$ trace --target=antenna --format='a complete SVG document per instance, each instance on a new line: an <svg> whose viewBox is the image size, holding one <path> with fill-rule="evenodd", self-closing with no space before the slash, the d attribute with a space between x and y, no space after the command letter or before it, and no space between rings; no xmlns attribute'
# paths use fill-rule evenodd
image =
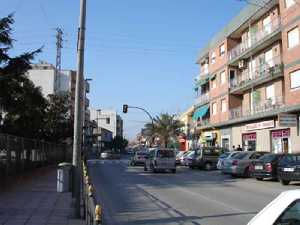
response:
<svg viewBox="0 0 300 225"><path fill-rule="evenodd" d="M55 78L56 92L60 92L61 90L61 80L59 76L60 76L61 68L61 53L63 46L63 34L64 34L61 28L56 28L56 51L57 49L56 58L55 74Z"/></svg>

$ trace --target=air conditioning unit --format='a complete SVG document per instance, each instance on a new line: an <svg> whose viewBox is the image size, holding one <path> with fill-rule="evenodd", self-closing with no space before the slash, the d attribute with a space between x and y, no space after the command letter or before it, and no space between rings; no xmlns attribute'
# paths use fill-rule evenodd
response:
<svg viewBox="0 0 300 225"><path fill-rule="evenodd" d="M240 60L239 63L239 69L244 69L246 67L246 63L245 60Z"/></svg>

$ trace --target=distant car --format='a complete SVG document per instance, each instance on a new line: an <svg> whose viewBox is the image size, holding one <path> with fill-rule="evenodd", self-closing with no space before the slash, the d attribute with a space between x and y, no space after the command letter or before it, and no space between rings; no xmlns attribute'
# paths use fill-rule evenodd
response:
<svg viewBox="0 0 300 225"><path fill-rule="evenodd" d="M224 160L229 159L233 157L238 153L240 152L238 151L233 151L229 152L226 152L224 153L218 158L217 169L220 170L222 169L224 162Z"/></svg>
<svg viewBox="0 0 300 225"><path fill-rule="evenodd" d="M146 171L150 170L155 173L160 171L164 171L168 170L172 172L172 173L176 173L176 155L174 150L172 149L160 148L156 148L156 149L149 151L149 155L147 157L144 167L144 171Z"/></svg>
<svg viewBox="0 0 300 225"><path fill-rule="evenodd" d="M286 154L280 161L278 165L277 176L280 181L283 185L287 185L292 181L300 181L300 154Z"/></svg>
<svg viewBox="0 0 300 225"><path fill-rule="evenodd" d="M145 163L145 161L148 155L148 152L144 151L139 151L135 152L135 153L131 160L130 165L134 166L139 165L144 165Z"/></svg>
<svg viewBox="0 0 300 225"><path fill-rule="evenodd" d="M300 225L300 190L289 190L291 191L286 191L282 193L266 206L255 216L253 217L247 225Z"/></svg>
<svg viewBox="0 0 300 225"><path fill-rule="evenodd" d="M179 164L183 166L184 164L184 158L189 154L190 154L191 151L186 151L183 155L179 157L179 161L180 163Z"/></svg>
<svg viewBox="0 0 300 225"><path fill-rule="evenodd" d="M224 161L222 172L226 174L230 174L233 177L241 176L244 177L249 177L250 175L250 165L251 165L253 161L258 159L262 156L268 153L266 152L265 152L243 151L245 152L240 152L230 159Z"/></svg>
<svg viewBox="0 0 300 225"><path fill-rule="evenodd" d="M219 147L204 147L194 150L194 154L192 158L191 162L189 165L190 168L196 168L196 167L200 169L211 170L216 168L219 157L224 153L229 151L228 149Z"/></svg>
<svg viewBox="0 0 300 225"><path fill-rule="evenodd" d="M181 157L187 152L185 151L181 151L177 153L176 156L176 165L180 165Z"/></svg>
<svg viewBox="0 0 300 225"><path fill-rule="evenodd" d="M279 162L284 156L284 154L277 154L271 153L263 156L257 160L252 162L251 171L251 176L257 179L258 180L262 180L265 178L270 178L274 180L277 179L277 169Z"/></svg>
<svg viewBox="0 0 300 225"><path fill-rule="evenodd" d="M105 151L103 152L102 152L100 156L102 160L103 159L111 159L112 157L112 152L110 151Z"/></svg>
<svg viewBox="0 0 300 225"><path fill-rule="evenodd" d="M188 153L184 155L181 161L181 165L186 166L190 166L192 163L193 158L195 154L195 151L189 151Z"/></svg>

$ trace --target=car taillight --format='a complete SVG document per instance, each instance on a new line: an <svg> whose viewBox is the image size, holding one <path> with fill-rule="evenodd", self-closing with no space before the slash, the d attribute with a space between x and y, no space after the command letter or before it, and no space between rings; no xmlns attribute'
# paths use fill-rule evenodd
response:
<svg viewBox="0 0 300 225"><path fill-rule="evenodd" d="M266 165L265 163L265 170L268 172L272 172L272 167L271 163L267 163Z"/></svg>
<svg viewBox="0 0 300 225"><path fill-rule="evenodd" d="M233 160L232 163L233 167L234 166L238 165L238 160Z"/></svg>

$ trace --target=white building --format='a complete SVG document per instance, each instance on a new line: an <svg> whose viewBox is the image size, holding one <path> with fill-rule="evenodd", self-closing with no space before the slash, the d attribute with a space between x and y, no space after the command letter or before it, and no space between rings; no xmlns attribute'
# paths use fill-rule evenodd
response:
<svg viewBox="0 0 300 225"><path fill-rule="evenodd" d="M123 122L122 118L118 115L116 111L112 110L102 110L90 109L90 116L91 120L95 120L97 122L98 126L99 127L104 128L112 132L113 133L113 137L118 136L124 137L123 136Z"/></svg>

